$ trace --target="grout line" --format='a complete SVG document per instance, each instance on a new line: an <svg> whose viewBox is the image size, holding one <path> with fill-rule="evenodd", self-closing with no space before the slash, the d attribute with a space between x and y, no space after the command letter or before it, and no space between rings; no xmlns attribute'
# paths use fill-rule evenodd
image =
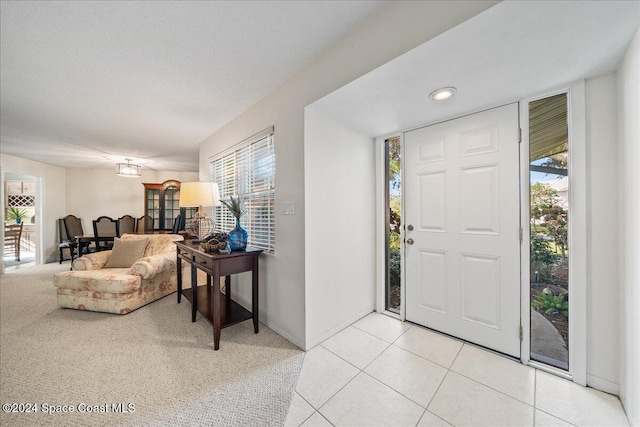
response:
<svg viewBox="0 0 640 427"><path fill-rule="evenodd" d="M334 424L329 421L320 411L316 411L322 418L333 427L334 427Z"/></svg>
<svg viewBox="0 0 640 427"><path fill-rule="evenodd" d="M354 364L338 354L335 353L329 349L330 348L324 347L321 343L320 346L324 349L347 363L362 372L367 367L385 351L392 345L390 344L385 341L385 342L388 346L370 362L363 368L362 369L355 365Z"/></svg>
<svg viewBox="0 0 640 427"><path fill-rule="evenodd" d="M424 408L426 411L426 407L422 404L417 402L411 398L403 394L401 391L397 390L393 387L379 379L368 373L363 371L362 373L368 376L374 380L378 382L384 386L394 391L403 397L419 406L420 408Z"/></svg>
<svg viewBox="0 0 640 427"><path fill-rule="evenodd" d="M427 405L426 409L428 410L428 408L437 394L440 388L444 382L447 376L451 372L451 368L449 367L443 378L437 388ZM456 354L451 363L451 367L455 361L460 353L462 349L462 345Z"/></svg>
<svg viewBox="0 0 640 427"><path fill-rule="evenodd" d="M317 411L317 409L316 411L314 407L314 410L311 415L310 415L306 418L300 423L299 422L298 426L299 427L312 417ZM285 421L286 423L286 420Z"/></svg>

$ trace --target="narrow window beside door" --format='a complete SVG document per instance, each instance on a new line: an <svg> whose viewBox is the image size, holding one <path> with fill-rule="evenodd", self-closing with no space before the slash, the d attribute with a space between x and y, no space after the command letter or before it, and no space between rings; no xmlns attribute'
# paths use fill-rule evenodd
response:
<svg viewBox="0 0 640 427"><path fill-rule="evenodd" d="M530 138L529 160L530 164L530 268L531 322L531 359L565 370L569 370L569 254L568 239L569 219L568 132L567 109L567 93L531 102L529 106Z"/></svg>
<svg viewBox="0 0 640 427"><path fill-rule="evenodd" d="M400 314L401 294L401 184L401 146L399 136L385 140L386 192L386 204L385 208L387 221L386 240L386 310Z"/></svg>

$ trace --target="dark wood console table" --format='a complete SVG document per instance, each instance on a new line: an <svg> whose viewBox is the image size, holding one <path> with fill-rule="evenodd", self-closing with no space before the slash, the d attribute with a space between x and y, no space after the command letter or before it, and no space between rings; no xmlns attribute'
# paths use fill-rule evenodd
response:
<svg viewBox="0 0 640 427"><path fill-rule="evenodd" d="M187 241L184 242L175 242L177 250L177 302L180 303L182 295L192 303L192 322L195 322L198 311L213 325L214 341L214 349L219 350L220 334L222 328L253 318L254 332L258 334L258 257L263 251L259 249L248 248L244 251L225 254L204 252L198 244L191 244ZM231 299L230 284L230 274L252 271L252 313ZM191 289L182 289L182 267L181 263L183 260L191 265ZM204 271L207 275L207 284L201 286L197 285L197 269ZM220 279L223 275L226 282L225 297L220 293ZM224 303L220 302L224 297Z"/></svg>

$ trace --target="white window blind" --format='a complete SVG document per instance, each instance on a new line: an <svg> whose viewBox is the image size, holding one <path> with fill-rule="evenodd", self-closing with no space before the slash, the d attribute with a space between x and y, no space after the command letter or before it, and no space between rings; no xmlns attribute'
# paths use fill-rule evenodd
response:
<svg viewBox="0 0 640 427"><path fill-rule="evenodd" d="M218 184L222 200L228 201L231 196L239 196L244 203L245 214L241 218L241 225L249 234L248 246L259 248L271 253L275 252L275 158L273 128L270 128L234 147L229 151L211 159L210 164L210 179ZM235 226L235 219L225 206L213 207L213 217L216 223L216 228L229 233Z"/></svg>

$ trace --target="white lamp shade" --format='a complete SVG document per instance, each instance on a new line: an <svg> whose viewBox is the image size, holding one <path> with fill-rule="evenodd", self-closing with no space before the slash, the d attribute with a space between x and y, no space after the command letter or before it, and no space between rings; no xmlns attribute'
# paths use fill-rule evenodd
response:
<svg viewBox="0 0 640 427"><path fill-rule="evenodd" d="M179 207L219 206L221 206L219 188L217 183L207 182L186 182L181 184L180 188Z"/></svg>

